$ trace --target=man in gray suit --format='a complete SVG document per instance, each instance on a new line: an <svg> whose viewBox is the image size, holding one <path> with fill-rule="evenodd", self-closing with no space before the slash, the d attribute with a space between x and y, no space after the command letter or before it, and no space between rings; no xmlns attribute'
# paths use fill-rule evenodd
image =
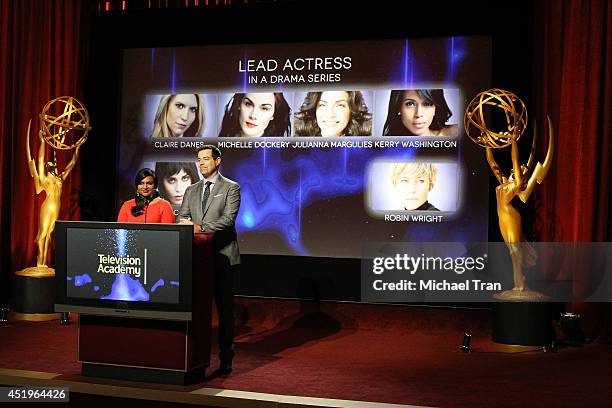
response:
<svg viewBox="0 0 612 408"><path fill-rule="evenodd" d="M200 171L204 179L188 187L185 192L178 217L180 223L196 224L200 226L201 231L214 233L215 258L214 263L214 294L219 320L219 330L220 366L217 372L223 375L229 374L232 370L234 325L233 275L240 262L240 257L235 226L235 221L240 205L240 186L235 182L222 176L218 171L221 164L221 151L214 145L205 145L197 149L197 153Z"/></svg>

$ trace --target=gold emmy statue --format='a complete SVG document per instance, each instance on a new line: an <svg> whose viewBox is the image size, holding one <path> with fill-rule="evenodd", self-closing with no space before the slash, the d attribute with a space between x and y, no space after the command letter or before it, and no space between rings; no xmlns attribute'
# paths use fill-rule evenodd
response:
<svg viewBox="0 0 612 408"><path fill-rule="evenodd" d="M525 131L527 123L527 111L523 102L513 93L499 89L491 89L480 93L471 101L467 108L464 122L466 133L473 142L486 149L487 160L499 184L496 188L497 211L501 233L510 253L513 267L514 288L494 295L495 299L521 301L534 301L547 299L545 295L527 288L523 268L535 265L537 258L534 248L524 238L521 222L521 214L512 206L512 200L517 196L523 203L527 202L537 183L541 184L549 171L553 157L554 137L551 120L548 116L548 125L549 143L544 163L537 162L533 169L536 146L536 133L535 130L530 154L526 164L522 164L519 157L518 141ZM487 109L501 109L505 118L507 129L500 132L490 131L485 120L485 110ZM501 149L511 145L512 166L507 177L494 158L493 149Z"/></svg>
<svg viewBox="0 0 612 408"><path fill-rule="evenodd" d="M55 275L53 268L49 268L47 264L47 257L50 245L51 235L60 212L61 202L62 185L77 162L80 148L87 139L88 133L91 129L87 110L81 102L73 97L64 96L52 100L45 105L40 115L39 146L37 163L32 159L30 151L30 133L31 119L28 128L26 142L26 150L29 169L34 181L36 193L46 192L46 196L40 210L38 233L35 239L38 251L36 267L30 267L16 272L16 275L32 277L51 277ZM72 157L63 171L58 170L57 159L57 154L59 150L68 151L73 150ZM52 149L52 156L48 161L45 157L46 145Z"/></svg>

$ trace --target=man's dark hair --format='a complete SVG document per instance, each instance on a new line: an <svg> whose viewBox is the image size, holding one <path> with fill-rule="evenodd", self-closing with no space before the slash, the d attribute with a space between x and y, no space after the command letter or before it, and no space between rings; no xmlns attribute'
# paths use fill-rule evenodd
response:
<svg viewBox="0 0 612 408"><path fill-rule="evenodd" d="M197 148L196 151L196 156L200 151L205 150L209 150L209 148L212 152L212 156L214 159L222 157L221 156L221 151L216 146L212 145L204 145L202 146Z"/></svg>

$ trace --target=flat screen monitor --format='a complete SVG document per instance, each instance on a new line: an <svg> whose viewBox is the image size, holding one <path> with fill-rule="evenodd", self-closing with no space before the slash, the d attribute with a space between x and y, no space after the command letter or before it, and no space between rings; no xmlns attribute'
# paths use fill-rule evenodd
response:
<svg viewBox="0 0 612 408"><path fill-rule="evenodd" d="M56 298L55 311L60 312L77 312L89 314L177 320L191 320L192 250L193 228L189 225L57 221L56 226Z"/></svg>

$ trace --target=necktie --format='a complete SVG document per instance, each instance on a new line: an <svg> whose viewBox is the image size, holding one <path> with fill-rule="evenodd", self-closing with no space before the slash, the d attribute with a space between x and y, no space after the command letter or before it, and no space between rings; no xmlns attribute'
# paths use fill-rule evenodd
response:
<svg viewBox="0 0 612 408"><path fill-rule="evenodd" d="M202 212L205 213L206 205L208 199L210 195L210 185L213 183L209 181L208 180L205 184L205 188L202 199Z"/></svg>

